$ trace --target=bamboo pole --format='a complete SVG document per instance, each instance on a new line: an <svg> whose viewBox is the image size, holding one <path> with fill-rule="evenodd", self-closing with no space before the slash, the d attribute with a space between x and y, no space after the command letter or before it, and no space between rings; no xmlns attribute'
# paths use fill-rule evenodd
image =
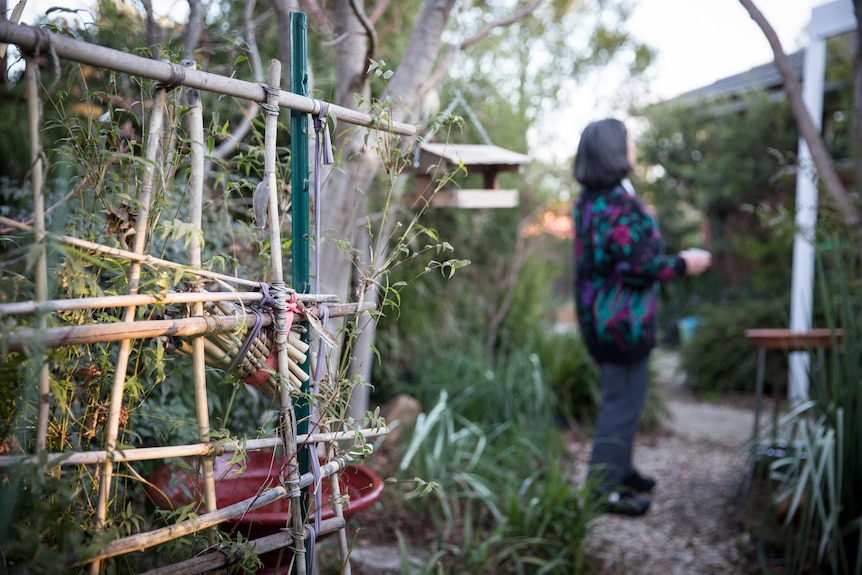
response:
<svg viewBox="0 0 862 575"><path fill-rule="evenodd" d="M189 263L192 267L199 268L202 262L203 233L202 224L205 155L203 119L203 114L199 91L195 88L184 87L182 93L187 109L186 117L188 124L191 163L190 180L188 185L189 207L189 222L193 232L199 234L189 245ZM205 444L209 439L210 431L206 377L205 337L199 336L192 339L192 358L194 397L199 441ZM217 508L214 473L213 468L214 461L210 456L201 457L204 502L207 512L214 512ZM193 302L191 306L191 313L196 316L204 316L203 302ZM181 64L186 71L195 70L195 61L190 59L182 59ZM212 530L209 534L209 545L215 544L215 534ZM194 283L190 291L200 291L200 284Z"/></svg>
<svg viewBox="0 0 862 575"><path fill-rule="evenodd" d="M0 19L0 41L15 44L27 51L32 51L47 39L56 54L60 57L97 67L105 68L165 83L173 86L180 85L261 103L268 102L266 90L259 84L196 70L187 70L176 64L154 60L76 40L29 26L16 24ZM392 132L403 135L412 136L416 134L416 129L413 125L390 121L383 117L367 114L330 103L330 113L343 122ZM279 90L276 97L276 105L307 113L319 113L320 103L311 98Z"/></svg>
<svg viewBox="0 0 862 575"><path fill-rule="evenodd" d="M9 334L6 342L8 351L21 351L29 344L42 343L49 348L92 343L114 342L126 339L140 339L167 336L193 336L219 333L231 331L241 324L250 325L256 321L255 316L208 316L166 320L141 320L130 323L99 323L49 328L42 330L27 328L20 328ZM264 325L270 325L271 319L267 316L263 316Z"/></svg>
<svg viewBox="0 0 862 575"><path fill-rule="evenodd" d="M97 551L88 561L97 561L135 551L141 551L148 548L219 524L228 520L236 518L288 496L295 488L280 484L261 493L221 509L179 522L170 526L117 539ZM321 476L326 477L337 473L354 461L349 454L344 454L321 466ZM300 489L307 487L313 483L314 477L310 472L299 477L297 484ZM82 564L73 559L69 567ZM299 536L297 544L301 541Z"/></svg>
<svg viewBox="0 0 862 575"><path fill-rule="evenodd" d="M0 304L0 316L5 316L64 311L147 305L154 304L166 305L170 304L200 302L249 302L260 301L264 298L262 292L204 292L174 292L153 295L143 294L75 298L41 301L26 301ZM296 294L298 301L305 302L337 302L337 296L324 294ZM348 315L358 312L358 303L332 305L328 315ZM318 306L305 306L304 312L318 313Z"/></svg>
<svg viewBox="0 0 862 575"><path fill-rule="evenodd" d="M47 240L44 204L44 154L42 150L40 133L42 116L42 108L38 90L38 54L26 57L26 94L28 109L28 123L30 146L32 192L34 208L34 230L35 242L38 248L34 269L35 273L35 295L37 303L47 300ZM50 412L51 394L48 364L44 346L39 345L38 356L31 359L39 366L37 374L38 404L36 432L36 450L38 454L46 450L47 444L47 434ZM47 319L43 313L37 317L37 330L47 329Z"/></svg>
<svg viewBox="0 0 862 575"><path fill-rule="evenodd" d="M51 453L46 455L45 463L47 467L78 465L97 465L109 460L114 463L209 455L219 455L240 450L253 451L283 446L281 436L247 440L243 443L232 441L220 444L210 442L171 446L120 449L112 451L105 450L68 453ZM388 434L389 428L365 428L357 432L353 430L298 435L295 442L299 445L314 443L329 443L341 441L354 440L360 435L365 438L376 437ZM22 463L35 464L40 461L37 455L0 455L0 468Z"/></svg>
<svg viewBox="0 0 862 575"><path fill-rule="evenodd" d="M203 335L230 332L242 324L251 325L256 321L256 317L248 314L244 316L215 316L211 315L165 320L139 320L127 325L123 323L99 323L71 326L54 327L43 330L28 328L19 328L6 336L5 344L8 351L21 351L29 345L42 344L49 348L96 343L116 342L125 339L141 339L167 336L171 337ZM296 346L300 353L307 353L307 344L297 339L291 339L291 346ZM265 315L263 319L263 326L271 325L271 318ZM301 351L304 344L306 351Z"/></svg>
<svg viewBox="0 0 862 575"><path fill-rule="evenodd" d="M278 206L276 171L276 147L279 109L278 102L281 73L281 62L271 58L268 67L268 84L266 88L267 100L263 107L265 112L264 157L264 176L268 192L269 206L272 282L276 317L275 344L279 374L282 382L290 382L289 357L287 350L288 328L286 324L287 306L287 292L285 288L281 246L281 224ZM300 575L307 574L301 499L300 476L297 460L296 433L290 386L282 384L277 386L280 391L280 427L284 449L283 456L288 469L288 484L292 486L287 495L290 499L290 517L287 526L295 534L294 549L296 559L296 572ZM304 136L299 134L293 134L294 138Z"/></svg>
<svg viewBox="0 0 862 575"><path fill-rule="evenodd" d="M263 554L283 548L293 543L293 538L289 532L283 531L245 542L237 547L235 551L228 555L220 551L215 551L187 560L163 567L147 571L138 575L190 575L204 573L217 569L228 567L237 561L245 553ZM319 535L325 535L337 531L342 531L347 526L344 518L334 518L321 520L321 525L316 527Z"/></svg>
<svg viewBox="0 0 862 575"><path fill-rule="evenodd" d="M146 246L148 225L155 170L162 134L165 109L165 89L162 85L154 90L153 101L145 154L147 160L144 164L142 180L138 200L138 207L133 250L134 254L143 254ZM119 433L119 422L123 405L124 393L129 358L134 339L126 338L121 340L116 362L105 435L105 444L107 452L115 450ZM103 529L106 521L113 473L113 462L106 460L102 468L95 517L95 526L97 530ZM136 294L139 288L141 267L140 262L131 262L128 281L128 294ZM127 306L124 311L122 326L127 327L135 322L136 306ZM88 566L90 574L98 574L100 570L100 561L95 561Z"/></svg>

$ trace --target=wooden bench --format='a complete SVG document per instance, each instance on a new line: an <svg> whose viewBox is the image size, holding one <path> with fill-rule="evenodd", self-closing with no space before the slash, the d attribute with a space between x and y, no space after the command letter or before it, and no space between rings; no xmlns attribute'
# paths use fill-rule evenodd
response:
<svg viewBox="0 0 862 575"><path fill-rule="evenodd" d="M825 351L841 345L843 338L843 330L839 329L820 328L803 331L796 331L780 328L766 328L745 330L745 335L758 349L757 371L756 375L754 419L751 444L757 441L760 425L767 351L797 352L817 350L822 366L824 361ZM753 450L749 468L740 488L740 498L746 494L753 476L758 454ZM773 399L774 403L772 427L773 439L777 431L779 400L777 386L773 391Z"/></svg>

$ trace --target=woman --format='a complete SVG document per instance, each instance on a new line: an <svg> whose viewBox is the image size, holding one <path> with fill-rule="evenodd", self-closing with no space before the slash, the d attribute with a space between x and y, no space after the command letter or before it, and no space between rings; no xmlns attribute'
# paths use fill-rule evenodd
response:
<svg viewBox="0 0 862 575"><path fill-rule="evenodd" d="M656 480L641 475L632 464L633 439L646 397L649 352L654 347L660 282L684 275L699 275L711 265L711 255L703 250L687 250L675 255L664 255L657 221L636 196L626 176L635 166L636 151L623 123L613 118L590 123L582 133L574 165L574 176L583 189L574 209L576 260L575 301L582 333L590 353L600 368L602 398L595 430L589 472L592 492L601 499L602 510L632 516L644 514L649 508L650 498L637 494L652 491Z"/></svg>

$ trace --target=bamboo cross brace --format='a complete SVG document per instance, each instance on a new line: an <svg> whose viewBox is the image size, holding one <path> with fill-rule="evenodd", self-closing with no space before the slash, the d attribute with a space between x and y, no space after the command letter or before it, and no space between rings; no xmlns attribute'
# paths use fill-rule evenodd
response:
<svg viewBox="0 0 862 575"><path fill-rule="evenodd" d="M69 453L46 453L45 465L49 467L79 465L97 465L109 460L115 463L182 457L214 455L238 451L253 451L283 446L281 437L269 437L238 442L237 441L200 443L182 445L140 448L122 448L112 451L105 450ZM312 443L331 443L340 441L355 440L360 435L365 438L387 435L390 430L385 427L363 429L359 431L349 430L324 433L301 434L296 437L296 444L301 445ZM0 468L21 464L37 464L41 460L36 455L0 455Z"/></svg>
<svg viewBox="0 0 862 575"><path fill-rule="evenodd" d="M0 41L17 45L26 51L35 51L46 39L59 57L94 66L174 85L181 85L261 103L268 102L268 96L264 88L259 84L192 69L186 70L176 64L150 59L88 43L25 25L14 24L0 18ZM417 134L415 126L364 113L340 105L329 104L330 113L340 121L409 136ZM307 113L319 113L321 103L309 97L278 90L275 96L276 105Z"/></svg>
<svg viewBox="0 0 862 575"><path fill-rule="evenodd" d="M6 343L10 351L20 351L38 341L50 348L84 344L121 341L125 339L139 339L166 336L190 336L211 334L232 331L242 324L249 325L257 321L253 315L228 317L204 316L165 320L141 320L129 323L99 323L71 326L54 327L43 330L28 328L20 328L9 334ZM264 315L264 325L270 325L271 319Z"/></svg>
<svg viewBox="0 0 862 575"><path fill-rule="evenodd" d="M260 301L264 298L262 292L212 292L203 291L199 292L171 292L163 294L135 294L47 300L42 302L32 301L25 301L0 304L0 316L79 310L160 304L164 305L177 303L241 301L246 302ZM314 303L337 302L338 296L326 294L296 294L298 301ZM336 304L329 307L329 316L355 314L359 309L357 304ZM306 306L306 310L311 307L317 314L318 305Z"/></svg>
<svg viewBox="0 0 862 575"><path fill-rule="evenodd" d="M240 557L246 553L265 554L286 547L294 542L293 536L287 530L251 540L237 546L233 552L228 555L220 551L214 551L181 562L144 572L138 575L190 575L210 572L210 571L227 567L237 562ZM321 520L321 525L315 527L319 536L324 535L338 531L342 532L346 526L346 522L342 516ZM309 537L307 528L303 537Z"/></svg>
<svg viewBox="0 0 862 575"><path fill-rule="evenodd" d="M231 519L237 518L288 496L293 489L280 484L259 494L212 512L205 513L196 517L182 521L166 527L117 539L107 545L85 560L94 562L135 551L141 551L150 547L205 529L212 527ZM320 472L322 477L327 477L344 469L351 463L355 462L348 453L321 465ZM307 473L299 477L298 488L306 488L314 482L313 473ZM72 560L69 566L73 567L83 563L79 560ZM297 544L303 539L298 537ZM301 521L299 529L303 529ZM292 501L291 508L295 507Z"/></svg>
<svg viewBox="0 0 862 575"><path fill-rule="evenodd" d="M167 336L187 336L211 334L232 331L240 324L252 325L257 319L253 316L211 316L204 316L165 320L139 320L129 324L117 323L99 323L71 326L51 327L43 330L31 328L19 328L8 334L5 343L9 351L20 351L38 341L49 348L55 348L70 345L77 345L120 341L124 339L137 339ZM267 316L263 317L264 326L270 325L271 319ZM353 310L363 307L354 305Z"/></svg>

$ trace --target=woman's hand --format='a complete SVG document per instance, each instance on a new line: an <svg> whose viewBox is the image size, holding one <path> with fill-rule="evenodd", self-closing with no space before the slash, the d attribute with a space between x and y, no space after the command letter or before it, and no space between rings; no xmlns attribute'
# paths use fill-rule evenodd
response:
<svg viewBox="0 0 862 575"><path fill-rule="evenodd" d="M697 248L690 248L679 253L686 264L686 275L699 275L705 271L711 266L712 260L712 256L709 251Z"/></svg>

